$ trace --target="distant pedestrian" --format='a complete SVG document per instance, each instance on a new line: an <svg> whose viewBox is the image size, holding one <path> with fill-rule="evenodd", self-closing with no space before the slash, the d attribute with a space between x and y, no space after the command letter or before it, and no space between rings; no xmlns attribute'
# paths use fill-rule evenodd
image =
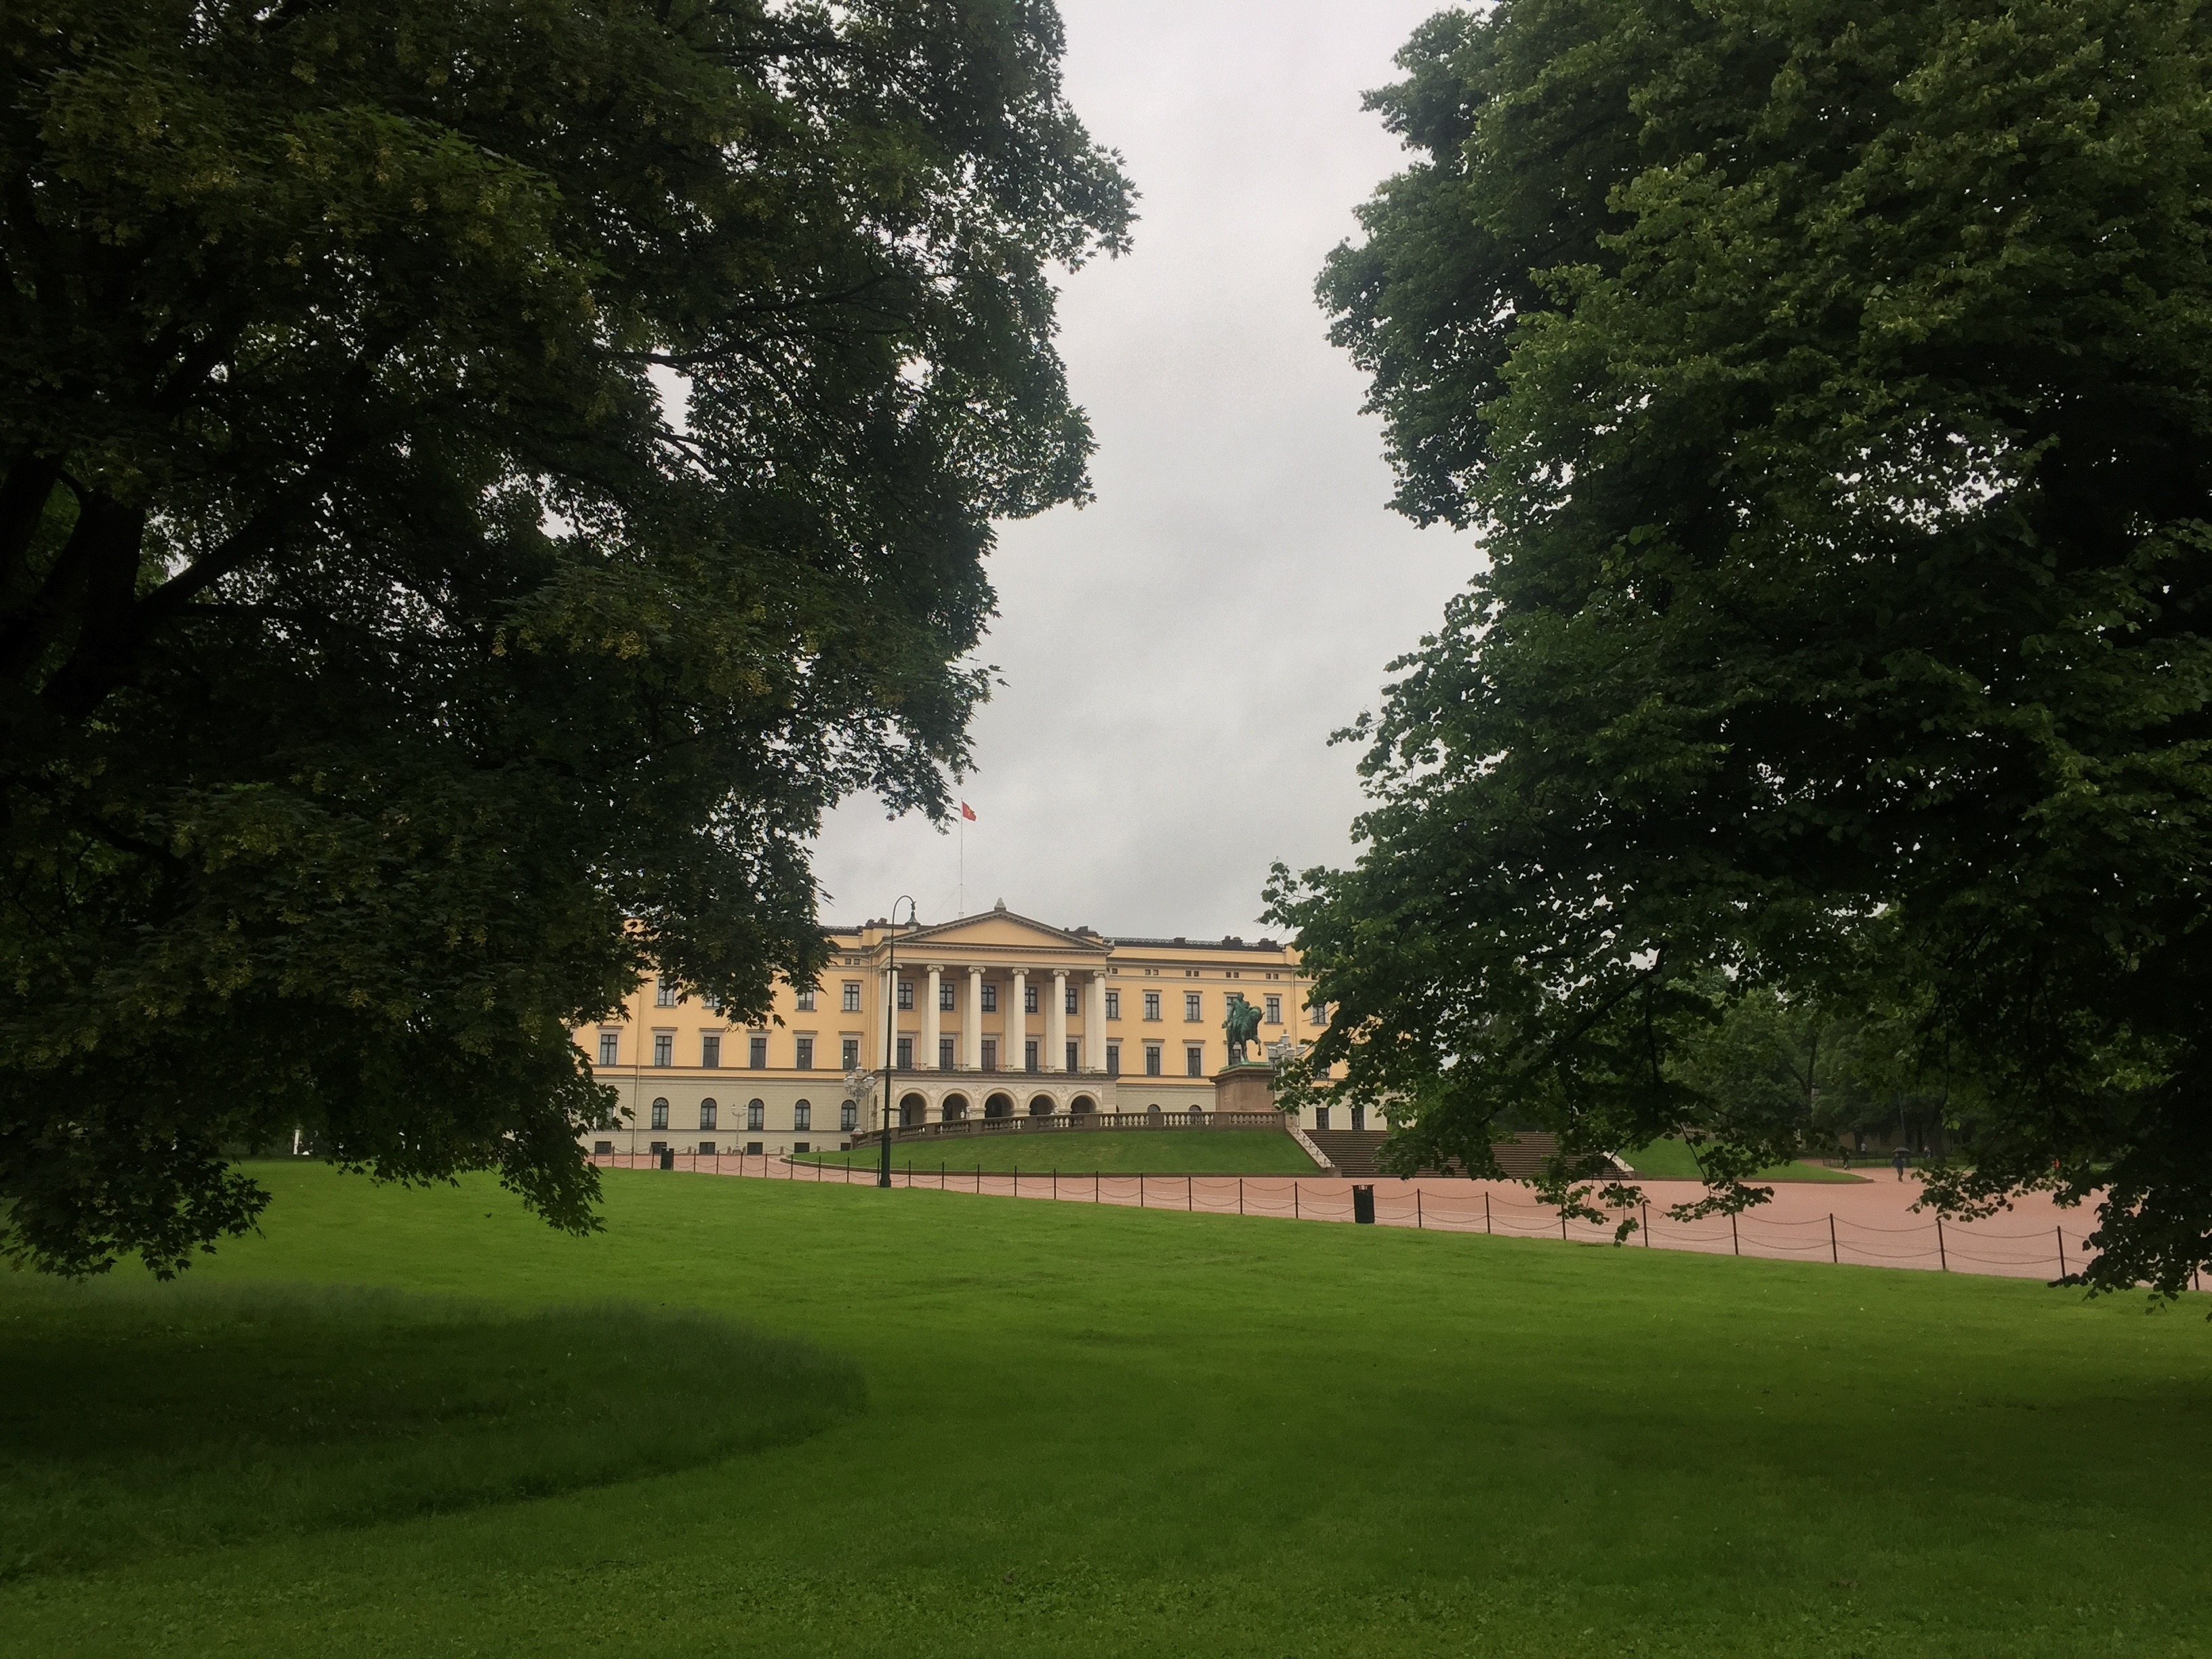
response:
<svg viewBox="0 0 2212 1659"><path fill-rule="evenodd" d="M1900 1146L1895 1149L1892 1161L1896 1172L1896 1179L1902 1182L1907 1165L1909 1155L1906 1148Z"/></svg>

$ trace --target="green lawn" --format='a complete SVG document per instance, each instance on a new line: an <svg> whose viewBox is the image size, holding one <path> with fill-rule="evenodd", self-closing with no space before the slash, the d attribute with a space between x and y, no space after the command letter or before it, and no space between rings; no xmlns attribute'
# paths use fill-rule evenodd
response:
<svg viewBox="0 0 2212 1659"><path fill-rule="evenodd" d="M9 1482L44 1481L14 1512L51 1515L70 1467L131 1486L144 1527L86 1567L21 1557L0 1591L0 1649L15 1655L656 1655L1802 1656L2201 1656L2212 1620L2212 1338L2203 1297L2160 1313L2027 1283L1449 1235L641 1171L609 1174L606 1232L582 1240L552 1237L484 1180L407 1194L303 1166L274 1166L265 1232L193 1272L219 1290L68 1291L0 1275L0 1328L14 1382L0 1392ZM634 1391L591 1425L605 1445L647 1449L629 1481L572 1457L552 1496L437 1495L467 1506L405 1519L291 1503L256 1536L202 1543L186 1516L163 1525L162 1468L106 1443L113 1422L179 1416L207 1449L175 1478L208 1498L230 1472L240 1494L307 1486L308 1442L266 1424L390 1354L449 1391L468 1368L422 1358L407 1328L477 1325L494 1369L483 1461L467 1449L466 1412L446 1412L434 1437L448 1460L498 1463L538 1370L592 1314L541 1310L617 1300L561 1413L602 1389L609 1354L636 1370ZM672 1421L712 1437L734 1413L752 1449L672 1468L649 1453ZM346 1301L296 1287L353 1284L398 1291L364 1340L342 1336ZM189 1427L223 1411L256 1430L252 1456L226 1457L223 1432ZM817 1350L849 1355L866 1379L866 1410L853 1416L850 1378ZM689 1370L718 1344L734 1368L703 1388Z"/></svg>
<svg viewBox="0 0 2212 1659"><path fill-rule="evenodd" d="M1690 1146L1670 1136L1622 1155L1637 1175L1654 1179L1701 1180L1700 1170ZM1862 1180L1866 1176L1814 1163L1801 1161L1766 1167L1750 1178L1760 1182L1849 1182Z"/></svg>
<svg viewBox="0 0 2212 1659"><path fill-rule="evenodd" d="M1316 1175L1318 1167L1288 1133L1267 1130L1164 1129L1160 1130L1022 1132L980 1139L960 1137L896 1143L893 1149L896 1167L912 1166L918 1179L943 1169L951 1173L983 1171L1047 1174L1056 1169L1065 1173L1239 1175ZM877 1169L881 1149L867 1146L794 1160Z"/></svg>

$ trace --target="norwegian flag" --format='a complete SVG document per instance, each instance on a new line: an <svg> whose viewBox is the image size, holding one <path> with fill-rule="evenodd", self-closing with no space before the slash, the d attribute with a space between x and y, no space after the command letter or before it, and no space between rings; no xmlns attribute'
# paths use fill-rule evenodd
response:
<svg viewBox="0 0 2212 1659"><path fill-rule="evenodd" d="M960 811L963 819L966 821L977 821L977 814L964 800L960 803Z"/></svg>

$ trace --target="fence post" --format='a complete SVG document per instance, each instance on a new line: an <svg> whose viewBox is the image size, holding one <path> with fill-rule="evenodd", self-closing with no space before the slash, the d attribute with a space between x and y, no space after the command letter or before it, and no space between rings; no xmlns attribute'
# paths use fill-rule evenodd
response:
<svg viewBox="0 0 2212 1659"><path fill-rule="evenodd" d="M1294 1178L1293 1189L1294 1210L1294 1219L1302 1218L1299 1206L1299 1184Z"/></svg>
<svg viewBox="0 0 2212 1659"><path fill-rule="evenodd" d="M1832 1264L1839 1265L1839 1249L1838 1243L1834 1214L1832 1212L1828 1218L1831 1234L1832 1249Z"/></svg>
<svg viewBox="0 0 2212 1659"><path fill-rule="evenodd" d="M1018 1198L1018 1165L1017 1158L1016 1167L1012 1173L1012 1195Z"/></svg>
<svg viewBox="0 0 2212 1659"><path fill-rule="evenodd" d="M2065 1278L2067 1271L2063 1247L2063 1225L2053 1228L2057 1237L2057 1251L2061 1279Z"/></svg>
<svg viewBox="0 0 2212 1659"><path fill-rule="evenodd" d="M1094 1204L1100 1202L1100 1176L1098 1171L1094 1170Z"/></svg>
<svg viewBox="0 0 2212 1659"><path fill-rule="evenodd" d="M1241 1176L1238 1179L1238 1212L1241 1217L1245 1212L1244 1201L1244 1180Z"/></svg>
<svg viewBox="0 0 2212 1659"><path fill-rule="evenodd" d="M1193 1177L1188 1174L1186 1178L1187 1190L1187 1212L1193 1210Z"/></svg>
<svg viewBox="0 0 2212 1659"><path fill-rule="evenodd" d="M1422 1230L1424 1226L1421 1189L1416 1188L1417 1230Z"/></svg>
<svg viewBox="0 0 2212 1659"><path fill-rule="evenodd" d="M1140 1209L1145 1207L1145 1172L1139 1171L1139 1206Z"/></svg>
<svg viewBox="0 0 2212 1659"><path fill-rule="evenodd" d="M1642 1218L1647 1249L1651 1247L1651 1237L1648 1200L1642 1202Z"/></svg>
<svg viewBox="0 0 2212 1659"><path fill-rule="evenodd" d="M1566 1212L1563 1207L1560 1212L1560 1224L1561 1237L1564 1243L1567 1238L1567 1220Z"/></svg>
<svg viewBox="0 0 2212 1659"><path fill-rule="evenodd" d="M1051 1194L1054 1200L1057 1201L1057 1170L1055 1165L1051 1171Z"/></svg>
<svg viewBox="0 0 2212 1659"><path fill-rule="evenodd" d="M1939 1255L1939 1267L1942 1271L1948 1271L1948 1256L1945 1246L1942 1217L1940 1213L1936 1216L1936 1225L1938 1237Z"/></svg>
<svg viewBox="0 0 2212 1659"><path fill-rule="evenodd" d="M1736 1213L1730 1212L1732 1253L1740 1256L1741 1252Z"/></svg>
<svg viewBox="0 0 2212 1659"><path fill-rule="evenodd" d="M1492 1232L1490 1195L1486 1190L1484 1196L1486 1233L1487 1235Z"/></svg>

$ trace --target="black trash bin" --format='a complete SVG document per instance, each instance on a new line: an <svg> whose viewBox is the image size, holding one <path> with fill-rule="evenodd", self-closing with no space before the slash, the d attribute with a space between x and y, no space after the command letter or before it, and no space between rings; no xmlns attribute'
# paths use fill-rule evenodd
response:
<svg viewBox="0 0 2212 1659"><path fill-rule="evenodd" d="M674 1153L672 1148L663 1148L659 1155L659 1169L673 1170L674 1166Z"/></svg>
<svg viewBox="0 0 2212 1659"><path fill-rule="evenodd" d="M1373 1185L1354 1185L1352 1189L1353 1203L1353 1218L1356 1224L1372 1224L1376 1222L1375 1190Z"/></svg>

